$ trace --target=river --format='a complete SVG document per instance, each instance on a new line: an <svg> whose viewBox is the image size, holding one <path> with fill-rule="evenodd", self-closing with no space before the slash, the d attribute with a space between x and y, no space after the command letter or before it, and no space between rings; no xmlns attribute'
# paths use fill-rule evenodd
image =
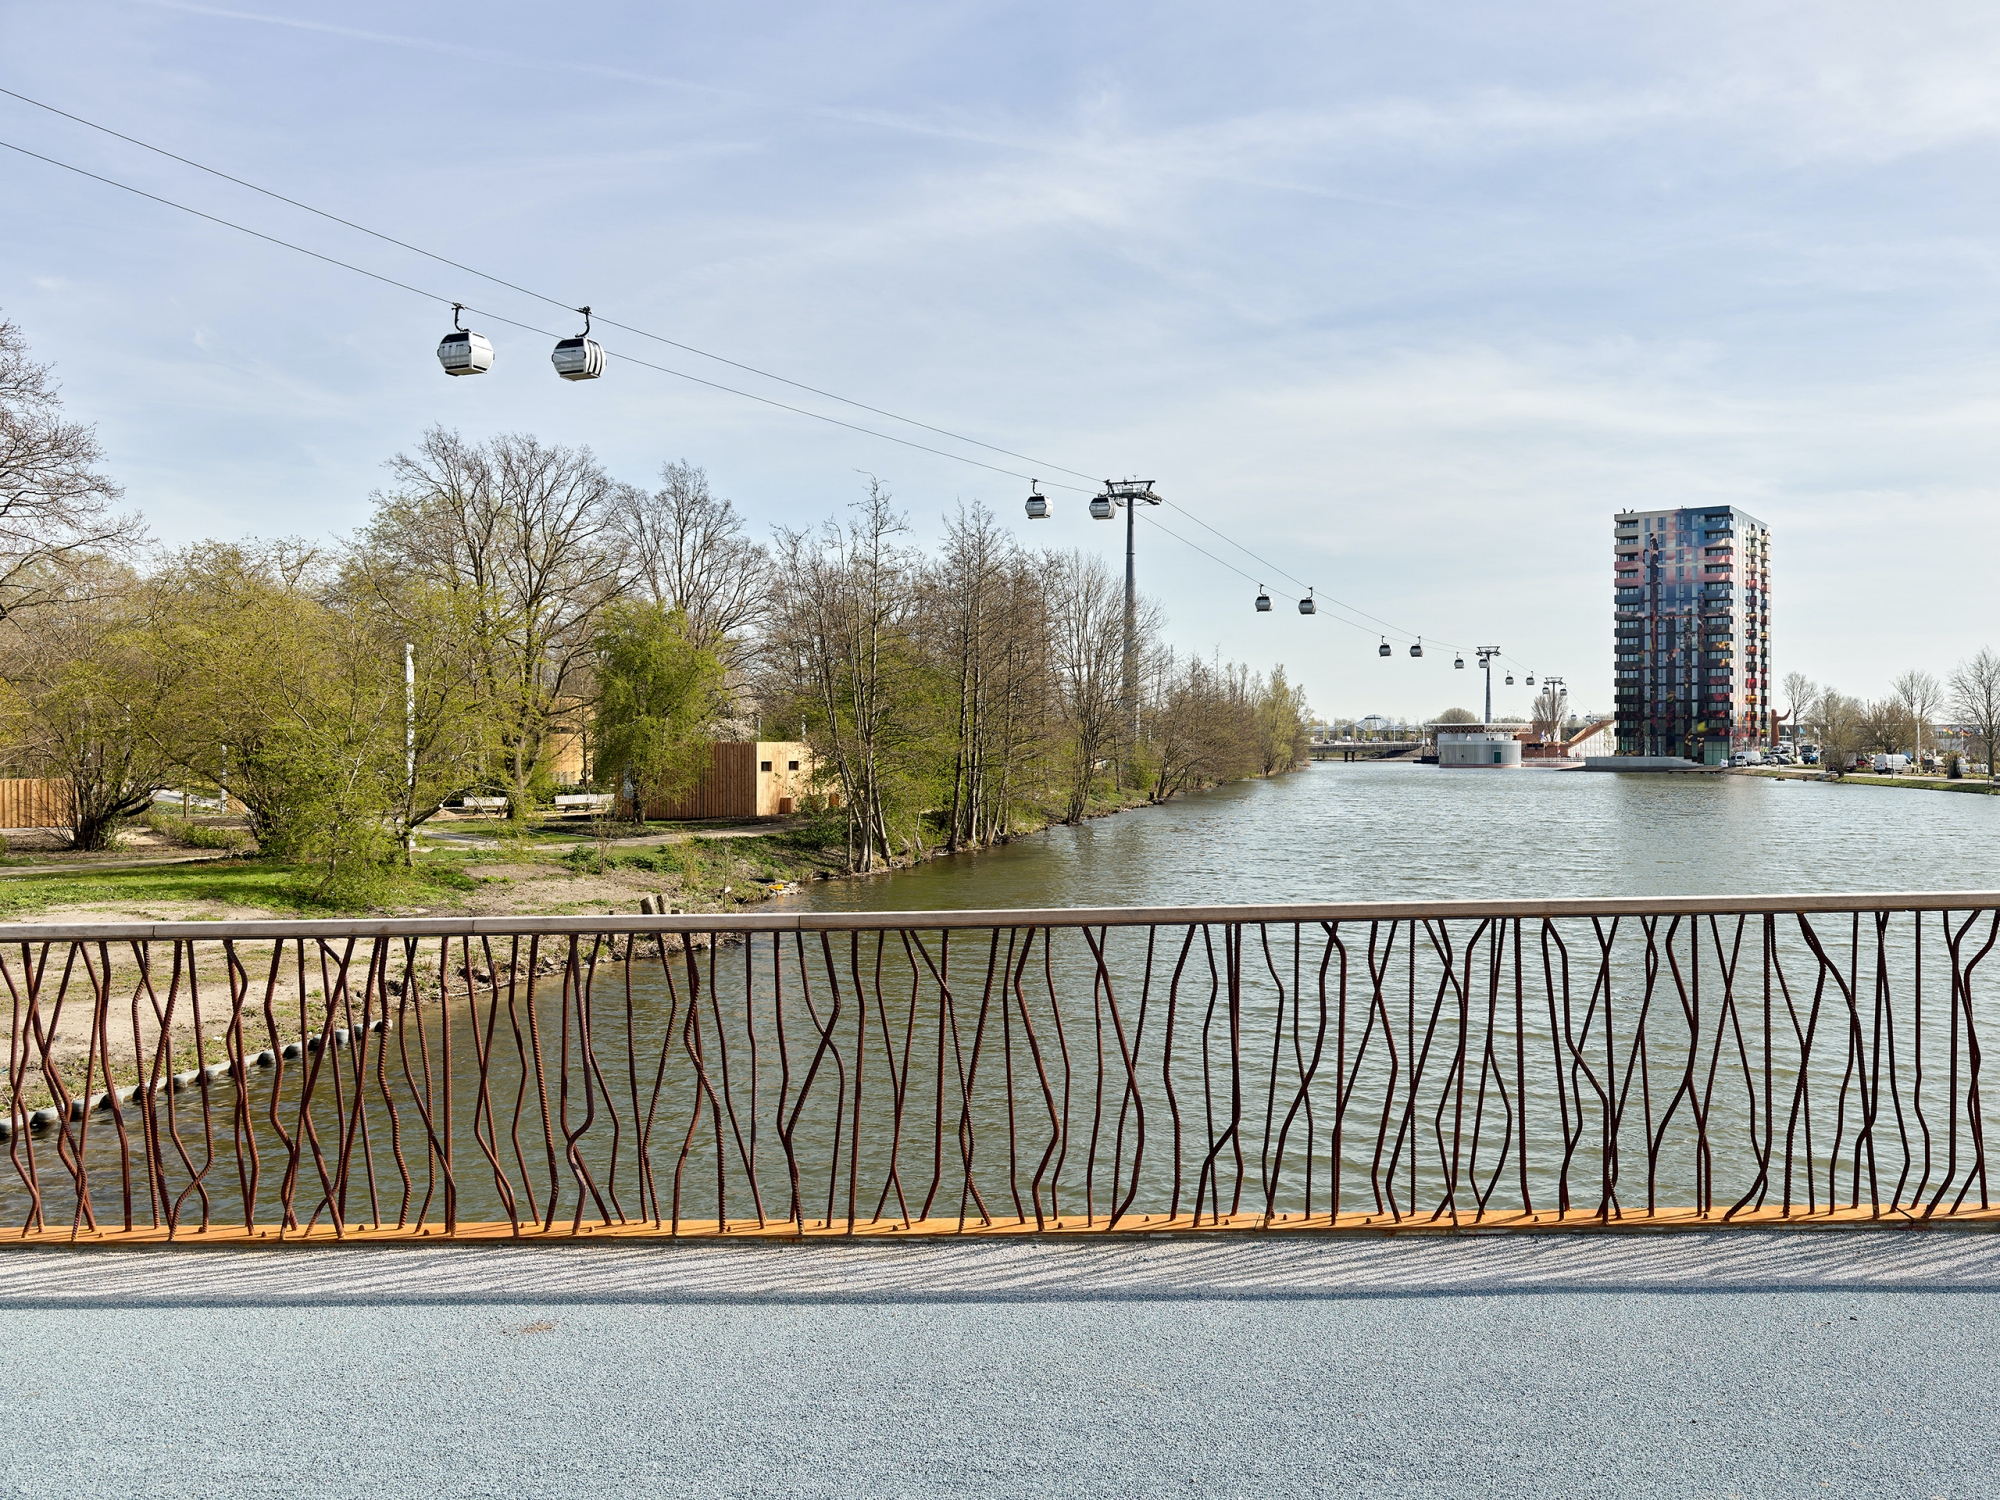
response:
<svg viewBox="0 0 2000 1500"><path fill-rule="evenodd" d="M49 1223L76 1213L72 1163L85 1162L98 1221L148 1220L172 1201L186 1221L345 1215L349 1222L536 1219L975 1219L1190 1210L1440 1216L1531 1207L1600 1210L1988 1202L1983 1145L2000 1127L1978 1037L2000 1026L1992 969L2000 922L1991 911L1811 919L1321 923L763 935L688 954L548 938L535 967L523 943L387 945L371 971L365 944L344 984L316 949L312 1012L282 1019L293 1036L336 1025L334 1066L251 1070L242 1089L162 1095L152 1115L100 1116L89 1138L17 1133L0 1177L0 1224L28 1222L37 1183ZM1321 764L872 879L819 882L791 900L814 909L872 911L1508 897L2000 888L2000 800L1939 793L1737 777L1458 772L1411 765ZM55 961L79 1004L103 984L113 1031L171 976L163 947L151 991L131 971L147 953L98 955L115 973ZM252 979L269 966L257 949L236 985L246 1053L281 1041Z"/></svg>
<svg viewBox="0 0 2000 1500"><path fill-rule="evenodd" d="M1003 848L947 858L872 879L815 883L794 900L817 910L896 910L1596 896L1665 896L1842 891L2000 889L2000 798L1727 775L1447 770L1416 764L1319 763L1288 776L1216 788L1164 804L1024 837Z"/></svg>

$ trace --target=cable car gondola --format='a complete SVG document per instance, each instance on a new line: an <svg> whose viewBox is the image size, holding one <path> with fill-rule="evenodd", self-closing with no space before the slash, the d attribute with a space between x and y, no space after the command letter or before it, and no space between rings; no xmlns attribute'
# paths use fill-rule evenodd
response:
<svg viewBox="0 0 2000 1500"><path fill-rule="evenodd" d="M440 343L437 352L441 364L447 374L455 376L483 373L492 367L494 356L493 346L484 336L461 326L459 317L464 305L453 303L454 328Z"/></svg>
<svg viewBox="0 0 2000 1500"><path fill-rule="evenodd" d="M1029 519L1045 519L1050 514L1047 499L1039 493L1037 484L1031 478L1031 492L1026 501L1026 513Z"/></svg>
<svg viewBox="0 0 2000 1500"><path fill-rule="evenodd" d="M1269 595L1260 583L1260 591L1255 602L1255 608L1257 612L1270 612L1273 606Z"/></svg>
<svg viewBox="0 0 2000 1500"><path fill-rule="evenodd" d="M1313 597L1314 590L1309 589L1308 596L1298 601L1298 612L1303 615L1316 615L1316 603Z"/></svg>
<svg viewBox="0 0 2000 1500"><path fill-rule="evenodd" d="M1505 678L1505 685L1514 685L1514 678L1512 674L1508 673Z"/></svg>
<svg viewBox="0 0 2000 1500"><path fill-rule="evenodd" d="M1093 518L1103 520L1113 518L1114 512L1113 500L1107 495L1100 494L1092 498L1089 505L1090 513Z"/></svg>
<svg viewBox="0 0 2000 1500"><path fill-rule="evenodd" d="M1378 649L1378 655L1384 657L1392 656L1393 652L1391 647L1384 636Z"/></svg>
<svg viewBox="0 0 2000 1500"><path fill-rule="evenodd" d="M1531 687L1535 685L1535 679L1534 674L1530 673L1525 676L1524 684Z"/></svg>
<svg viewBox="0 0 2000 1500"><path fill-rule="evenodd" d="M552 362L559 376L566 380L586 380L600 377L604 367L604 352L601 345L589 337L590 307L575 309L585 317L585 327L582 335L558 340L552 355Z"/></svg>
<svg viewBox="0 0 2000 1500"><path fill-rule="evenodd" d="M1454 663L1454 669L1464 669L1466 664L1461 654L1456 656Z"/></svg>
<svg viewBox="0 0 2000 1500"><path fill-rule="evenodd" d="M1421 637L1419 637L1416 643L1409 648L1409 653L1412 658L1421 658L1424 654L1421 642Z"/></svg>

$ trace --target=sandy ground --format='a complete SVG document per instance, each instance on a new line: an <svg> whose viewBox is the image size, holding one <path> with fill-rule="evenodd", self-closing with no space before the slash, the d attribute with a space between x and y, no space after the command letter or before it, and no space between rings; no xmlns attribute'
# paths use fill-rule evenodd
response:
<svg viewBox="0 0 2000 1500"><path fill-rule="evenodd" d="M389 909L391 916L460 915L467 916L637 914L645 897L678 910L727 910L768 900L772 889L753 881L689 899L673 875L626 868L589 874L547 859L473 865L464 872L477 883L471 891L438 891L430 905ZM108 948L112 1075L121 1086L136 1081L141 1064L150 1071L163 1026L173 1032L167 1069L178 1072L197 1063L192 1002L185 978L175 990L171 952L151 954L150 992L132 949ZM57 948L39 986L41 1021L53 1028L50 1054L65 1076L80 1081L93 1044L96 980L80 958L64 983L62 968L69 950ZM255 1025L246 1017L246 1049L256 1051L273 1044L261 1014L267 986L280 1021L278 1044L299 1039L300 988L312 1010L330 979L309 962L302 986L295 957L272 986L269 944L245 944L240 957L251 976ZM255 906L213 901L124 900L114 903L56 905L34 914L34 922L218 921L294 916ZM229 968L219 942L201 944L194 976L202 1001L203 1062L226 1058L219 1018L227 1018L230 993ZM147 854L185 856L181 847L140 828L125 837L117 854L67 857L51 869L67 873ZM615 840L620 848L655 846L697 838L738 838L772 831L769 825ZM47 1102L47 1089L38 1082L42 1059L38 1048L28 1060L24 1096L31 1108ZM17 956L0 950L0 968L10 972L24 998L28 987ZM47 848L59 842L59 835L43 829L24 832ZM423 944L421 966L435 972L437 943ZM484 833L478 824L444 832ZM24 844L9 833L10 846L19 852Z"/></svg>

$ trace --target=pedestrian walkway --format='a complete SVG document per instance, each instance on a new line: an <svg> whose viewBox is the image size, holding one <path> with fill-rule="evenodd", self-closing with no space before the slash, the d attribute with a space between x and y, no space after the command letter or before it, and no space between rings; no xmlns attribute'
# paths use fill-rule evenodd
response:
<svg viewBox="0 0 2000 1500"><path fill-rule="evenodd" d="M0 1252L0 1334L19 1355L0 1391L0 1493L118 1496L197 1489L206 1497L385 1494L963 1497L966 1493L1101 1496L1974 1496L1992 1492L1991 1392L2000 1386L2000 1237L1930 1230L1426 1239L741 1245Z"/></svg>

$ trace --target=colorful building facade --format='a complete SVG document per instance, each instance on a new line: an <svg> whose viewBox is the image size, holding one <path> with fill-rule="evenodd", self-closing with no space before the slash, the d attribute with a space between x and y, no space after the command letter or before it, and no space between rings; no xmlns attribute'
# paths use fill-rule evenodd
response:
<svg viewBox="0 0 2000 1500"><path fill-rule="evenodd" d="M1763 523L1736 507L1714 506L1617 514L1614 525L1616 741L1618 754L1681 756L1712 765L1767 742L1774 698L1770 648L1770 531Z"/></svg>

